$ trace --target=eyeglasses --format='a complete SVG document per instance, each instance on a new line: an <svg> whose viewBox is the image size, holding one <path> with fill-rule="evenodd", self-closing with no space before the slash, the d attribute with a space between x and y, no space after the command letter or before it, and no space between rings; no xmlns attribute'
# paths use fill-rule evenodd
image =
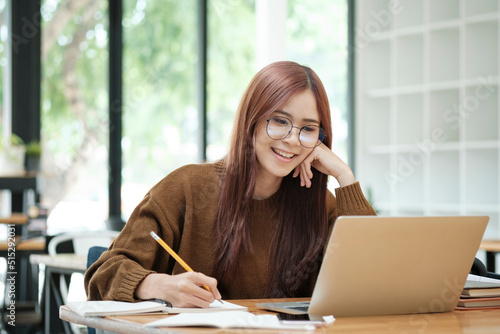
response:
<svg viewBox="0 0 500 334"><path fill-rule="evenodd" d="M302 127L298 127L294 126L291 120L285 117L279 116L275 116L268 119L266 119L267 123L267 133L269 137L275 140L280 140L285 138L290 135L293 128L299 129L299 133L298 137L301 145L307 148L313 148L321 144L326 136L324 129L318 126L314 125L306 125Z"/></svg>

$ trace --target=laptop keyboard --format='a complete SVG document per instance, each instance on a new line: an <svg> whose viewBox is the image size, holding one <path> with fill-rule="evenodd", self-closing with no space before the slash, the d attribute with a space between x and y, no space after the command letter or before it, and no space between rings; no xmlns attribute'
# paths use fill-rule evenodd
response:
<svg viewBox="0 0 500 334"><path fill-rule="evenodd" d="M307 312L308 310L308 306L304 305L300 306L288 306L285 308L298 311Z"/></svg>

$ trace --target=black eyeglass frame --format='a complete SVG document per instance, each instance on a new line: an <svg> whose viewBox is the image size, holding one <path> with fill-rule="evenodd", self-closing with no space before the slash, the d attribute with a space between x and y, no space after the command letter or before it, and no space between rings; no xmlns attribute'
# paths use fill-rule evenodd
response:
<svg viewBox="0 0 500 334"><path fill-rule="evenodd" d="M327 136L323 128L320 126L312 124L305 125L301 127L294 126L292 121L288 118L283 116L272 116L274 117L266 118L267 125L266 126L266 132L271 139L276 140L282 140L289 136L294 127L295 128L299 129L298 138L301 145L306 148L314 148L320 145L326 137ZM290 126L290 127L288 131L285 135L280 138L276 138L270 135L269 132L269 122L273 119L283 119L289 122ZM300 137L301 134L303 129L308 127L314 127L319 129L319 133L318 137L317 142L314 146L308 146L304 145Z"/></svg>

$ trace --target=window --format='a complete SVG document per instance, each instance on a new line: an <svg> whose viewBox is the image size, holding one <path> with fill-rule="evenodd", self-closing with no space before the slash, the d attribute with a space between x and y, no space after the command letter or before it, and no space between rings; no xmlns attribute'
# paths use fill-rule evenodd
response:
<svg viewBox="0 0 500 334"><path fill-rule="evenodd" d="M123 140L122 203L124 218L128 218L132 211L149 189L167 174L182 165L197 161L198 153L197 133L199 129L197 112L196 83L197 52L196 45L196 0L176 1L152 0L148 1L141 0L135 1L124 1L123 30L124 37L123 76Z"/></svg>
<svg viewBox="0 0 500 334"><path fill-rule="evenodd" d="M246 87L256 72L256 41L255 36L256 30L255 1L218 1L209 1L208 16L208 65L207 104L208 132L207 159L213 161L222 158L227 150L237 107Z"/></svg>
<svg viewBox="0 0 500 334"><path fill-rule="evenodd" d="M49 234L69 230L68 221L71 221L71 229L95 229L104 227L104 222L107 218L108 124L108 101L107 76L108 70L107 1L74 1L74 6L68 6L66 1L46 0L41 2L42 36L41 64L42 68L41 99L42 138L44 147L43 168L45 177L42 192L44 205L53 209L48 222Z"/></svg>

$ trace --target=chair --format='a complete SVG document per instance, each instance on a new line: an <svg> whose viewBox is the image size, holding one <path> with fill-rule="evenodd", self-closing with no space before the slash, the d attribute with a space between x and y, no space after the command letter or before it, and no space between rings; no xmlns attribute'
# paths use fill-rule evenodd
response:
<svg viewBox="0 0 500 334"><path fill-rule="evenodd" d="M71 253L83 255L87 255L89 249L94 246L108 247L117 235L120 233L116 231L104 230L106 231L85 231L74 233L65 233L51 238L48 244L48 255L54 255L62 253ZM61 276L60 283L60 288L65 301L69 290L69 282L67 282L67 278ZM66 244L70 241L70 245Z"/></svg>
<svg viewBox="0 0 500 334"><path fill-rule="evenodd" d="M68 252L66 251L59 251L58 246L68 241L72 241L72 253L84 255L88 255L88 250L93 246L97 246L108 247L114 239L118 236L119 232L115 231L106 230L104 231L88 231L73 233L66 233L55 236L48 242L48 251L49 255L54 255L59 253Z"/></svg>
<svg viewBox="0 0 500 334"><path fill-rule="evenodd" d="M49 255L53 255L65 253L71 253L88 256L90 249L99 246L102 250L99 254L106 250L113 240L118 236L119 232L115 231L106 230L104 231L86 231L74 233L66 233L52 237L48 243L47 250ZM61 298L63 303L66 302L70 291L71 291L70 282L72 278L80 278L82 274L74 274L70 276L61 275L59 281L59 289L61 293ZM74 332L79 331L74 324L70 324ZM80 291L74 290L73 292L77 291L83 294L83 286L80 286ZM75 275L81 275L78 277L72 277ZM93 261L97 260L97 256Z"/></svg>
<svg viewBox="0 0 500 334"><path fill-rule="evenodd" d="M107 247L98 246L94 246L89 248L87 259L87 269L95 262L97 261L103 252L107 250Z"/></svg>
<svg viewBox="0 0 500 334"><path fill-rule="evenodd" d="M96 261L97 261L103 252L107 250L107 248L106 247L98 246L94 246L89 248L87 259L87 269ZM87 329L87 333L90 334L96 334L96 330L97 329L88 327Z"/></svg>

